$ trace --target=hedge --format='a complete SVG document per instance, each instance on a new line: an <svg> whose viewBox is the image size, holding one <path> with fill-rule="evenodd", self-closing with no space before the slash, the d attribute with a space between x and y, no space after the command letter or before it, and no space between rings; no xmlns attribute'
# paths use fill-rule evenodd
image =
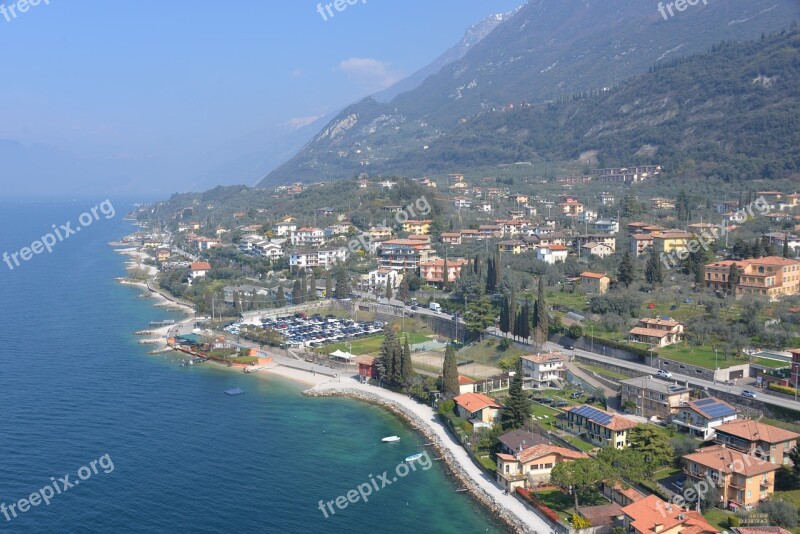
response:
<svg viewBox="0 0 800 534"><path fill-rule="evenodd" d="M786 386L782 386L771 382L768 386L768 389L789 395L795 395L796 391L795 388L790 387Z"/></svg>
<svg viewBox="0 0 800 534"><path fill-rule="evenodd" d="M542 512L551 521L556 524L561 524L561 521L559 517L554 511L544 504L533 494L527 490L521 487L517 487L516 492L527 502Z"/></svg>

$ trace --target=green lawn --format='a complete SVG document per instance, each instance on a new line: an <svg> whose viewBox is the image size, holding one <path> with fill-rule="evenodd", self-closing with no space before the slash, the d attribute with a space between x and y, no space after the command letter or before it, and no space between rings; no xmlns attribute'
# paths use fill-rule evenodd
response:
<svg viewBox="0 0 800 534"><path fill-rule="evenodd" d="M513 346L504 350L500 348L500 340L493 338L487 338L464 349L458 352L458 357L459 361L471 360L488 365L492 365L497 366L500 361L504 360L508 362L526 353L526 351Z"/></svg>
<svg viewBox="0 0 800 534"><path fill-rule="evenodd" d="M567 523L571 521L574 511L574 500L573 496L566 494L557 489L554 490L547 490L534 493L541 501L544 504L555 512ZM580 506L593 506L609 504L609 501L598 492L595 492L589 495L581 497L579 502Z"/></svg>
<svg viewBox="0 0 800 534"><path fill-rule="evenodd" d="M715 359L715 355L713 349L707 346L694 346L682 343L654 350L660 357L674 360L692 365L700 366L709 369L715 369L715 360L717 365L722 369L737 365L748 363L749 359L728 359L727 361L720 355ZM753 362L772 368L787 367L787 363L759 358L755 358Z"/></svg>
<svg viewBox="0 0 800 534"><path fill-rule="evenodd" d="M322 346L322 351L328 354L337 350L341 350L348 353L352 344L352 354L358 355L369 354L375 354L379 351L384 339L384 335L376 335L347 342L343 342ZM408 340L411 345L425 342L431 339L421 334L399 332L398 336L401 340L408 336Z"/></svg>
<svg viewBox="0 0 800 534"><path fill-rule="evenodd" d="M704 511L703 515L710 525L718 527L721 531L725 531L729 529L728 517L732 516L733 514L717 508L714 508Z"/></svg>
<svg viewBox="0 0 800 534"><path fill-rule="evenodd" d="M613 380L623 380L631 378L625 375L599 367L582 363L577 365L578 367L588 371L596 372L598 374L604 377L609 378Z"/></svg>

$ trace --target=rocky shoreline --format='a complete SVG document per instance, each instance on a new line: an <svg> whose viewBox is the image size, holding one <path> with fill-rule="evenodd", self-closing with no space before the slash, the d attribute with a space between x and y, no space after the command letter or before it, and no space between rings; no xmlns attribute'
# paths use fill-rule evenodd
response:
<svg viewBox="0 0 800 534"><path fill-rule="evenodd" d="M387 409L399 417L412 428L421 434L431 443L434 450L444 463L449 474L463 486L472 497L508 528L510 532L519 533L534 533L515 515L499 504L469 477L463 474L458 462L436 434L419 417L398 403L368 392L346 388L320 388L316 387L304 391L303 394L310 397L341 397L352 398Z"/></svg>

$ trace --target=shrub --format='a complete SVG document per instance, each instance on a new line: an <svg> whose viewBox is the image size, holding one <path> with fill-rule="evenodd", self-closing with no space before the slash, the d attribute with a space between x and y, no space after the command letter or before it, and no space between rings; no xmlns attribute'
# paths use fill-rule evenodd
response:
<svg viewBox="0 0 800 534"><path fill-rule="evenodd" d="M577 529L584 529L589 528L592 526L590 521L577 513L573 513L571 521L572 525Z"/></svg>
<svg viewBox="0 0 800 534"><path fill-rule="evenodd" d="M768 387L769 390L775 391L786 394L790 395L794 395L796 390L794 388L786 386L782 386L774 383L770 383Z"/></svg>
<svg viewBox="0 0 800 534"><path fill-rule="evenodd" d="M512 341L508 338L504 338L500 341L499 346L500 350L506 350L512 346Z"/></svg>
<svg viewBox="0 0 800 534"><path fill-rule="evenodd" d="M581 326L577 324L572 324L567 330L567 335L569 338L577 340L583 336L583 330Z"/></svg>
<svg viewBox="0 0 800 534"><path fill-rule="evenodd" d="M740 526L741 520L739 517L735 516L729 516L728 519L728 524L729 528L735 528Z"/></svg>
<svg viewBox="0 0 800 534"><path fill-rule="evenodd" d="M438 410L439 414L444 415L449 415L454 413L455 407L455 403L453 400L441 401L438 406Z"/></svg>

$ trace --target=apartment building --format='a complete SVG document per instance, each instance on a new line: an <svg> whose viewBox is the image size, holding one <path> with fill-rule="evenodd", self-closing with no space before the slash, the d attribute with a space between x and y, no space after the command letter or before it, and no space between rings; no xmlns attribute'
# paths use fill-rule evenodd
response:
<svg viewBox="0 0 800 534"><path fill-rule="evenodd" d="M720 531L708 523L700 513L695 511L688 511L675 504L663 501L657 495L650 495L622 508L623 520L623 529L628 534L716 534Z"/></svg>
<svg viewBox="0 0 800 534"><path fill-rule="evenodd" d="M420 273L420 277L428 284L441 287L447 283L454 283L459 279L462 268L470 264L470 260L458 258L450 258L445 261L445 259L435 259L421 262L419 267ZM447 277L445 280L445 262L447 266Z"/></svg>
<svg viewBox="0 0 800 534"><path fill-rule="evenodd" d="M289 263L291 271L296 272L303 268L310 269L317 267L328 270L334 266L339 261L345 262L347 258L347 248L336 248L334 249L314 249L303 251L294 251L289 256Z"/></svg>
<svg viewBox="0 0 800 534"><path fill-rule="evenodd" d="M678 408L678 412L672 415L671 422L679 428L692 436L706 441L714 437L716 428L739 417L736 410L732 405L713 397L708 397L702 399L692 400Z"/></svg>
<svg viewBox="0 0 800 534"><path fill-rule="evenodd" d="M749 419L740 419L717 426L714 438L715 442L733 449L748 453L771 463L782 465L790 465L789 453L796 444L799 435L791 431Z"/></svg>
<svg viewBox="0 0 800 534"><path fill-rule="evenodd" d="M694 453L683 456L685 464L684 470L688 477L695 480L707 479L713 481L721 495L721 500L727 508L737 510L743 508L748 511L774 493L774 476L780 466L727 447L723 445L718 445L700 449Z"/></svg>
<svg viewBox="0 0 800 534"><path fill-rule="evenodd" d="M663 421L669 420L672 415L678 412L680 405L689 402L690 392L687 387L679 384L673 384L655 379L648 375L633 378L621 381L622 387L621 401L624 409L635 406L634 414L649 418L656 417Z"/></svg>
<svg viewBox="0 0 800 534"><path fill-rule="evenodd" d="M596 446L605 447L626 448L629 444L629 431L637 426L636 421L586 405L580 405L564 409L565 413L560 416L562 429L577 434Z"/></svg>
<svg viewBox="0 0 800 534"><path fill-rule="evenodd" d="M705 281L707 289L734 290L737 298L747 295L767 297L771 300L776 300L784 296L800 294L800 261L773 256L754 259L734 260L726 260L713 263L705 267ZM731 289L729 278L731 268L735 263L738 267L739 279L735 287Z"/></svg>
<svg viewBox="0 0 800 534"><path fill-rule="evenodd" d="M430 235L430 227L432 223L432 220L410 220L403 223L403 231L413 235Z"/></svg>
<svg viewBox="0 0 800 534"><path fill-rule="evenodd" d="M549 444L540 444L512 454L497 453L497 481L505 490L512 491L518 487L526 488L533 487L540 483L546 483L550 481L550 473L555 466L561 463L589 457L586 453L573 450Z"/></svg>
<svg viewBox="0 0 800 534"><path fill-rule="evenodd" d="M644 318L639 320L639 325L629 331L629 341L644 343L657 347L663 347L677 343L683 339L684 327L682 324L668 317L661 317L657 318Z"/></svg>
<svg viewBox="0 0 800 534"><path fill-rule="evenodd" d="M413 239L395 239L385 241L379 245L378 259L380 267L386 267L397 270L411 270L416 271L419 267L421 262L427 261L432 253L430 241Z"/></svg>
<svg viewBox="0 0 800 534"><path fill-rule="evenodd" d="M318 246L323 244L325 240L325 234L322 229L313 227L304 227L306 228L301 228L295 231L291 234L291 244L297 246L297 245Z"/></svg>
<svg viewBox="0 0 800 534"><path fill-rule="evenodd" d="M533 382L535 387L544 387L554 385L559 382L565 380L566 376L565 359L562 354L556 352L547 354L525 355L522 356L523 372L527 383Z"/></svg>

